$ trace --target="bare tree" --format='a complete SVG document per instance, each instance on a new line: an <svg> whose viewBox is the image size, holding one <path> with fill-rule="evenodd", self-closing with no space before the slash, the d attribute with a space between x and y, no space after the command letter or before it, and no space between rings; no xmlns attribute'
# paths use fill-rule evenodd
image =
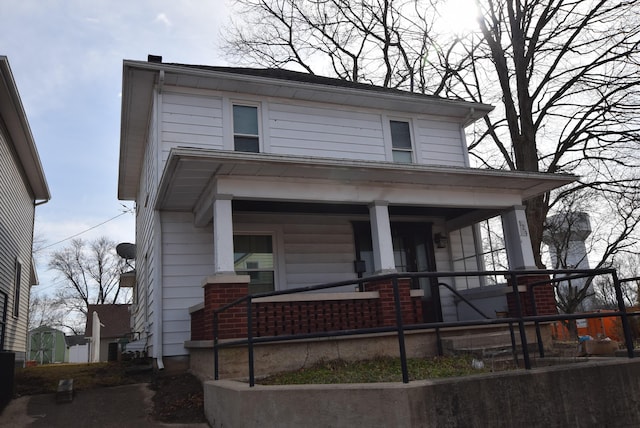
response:
<svg viewBox="0 0 640 428"><path fill-rule="evenodd" d="M76 317L70 316L70 311L63 300L52 296L40 296L32 293L30 298L29 313L29 331L42 326L64 329L70 331L74 334L82 334L85 325Z"/></svg>
<svg viewBox="0 0 640 428"><path fill-rule="evenodd" d="M73 240L69 246L53 253L49 262L49 267L57 272L65 283L63 287L57 291L56 297L63 301L68 308L86 315L88 304L108 304L124 302L127 298L120 288L119 275L125 271L125 261L118 256L115 251L115 243L107 238L102 237L88 243L79 239Z"/></svg>
<svg viewBox="0 0 640 428"><path fill-rule="evenodd" d="M622 295L626 306L636 306L640 304L640 258L638 254L632 254L628 253L617 257L613 264L617 271L620 279L622 281L621 286ZM610 277L606 277L596 281L594 285L597 307L601 309L617 309L618 305L613 283Z"/></svg>
<svg viewBox="0 0 640 428"><path fill-rule="evenodd" d="M438 18L435 6L443 0L417 2L410 0L351 1L347 0L237 0L237 19L222 35L226 54L238 62L251 65L302 70L312 74L332 75L345 80L367 83L425 93L438 94L446 88L445 82L459 69L464 68L471 58L455 54L459 39L447 38L448 47L443 51L436 38L435 23ZM428 65L431 60L446 63L445 67L435 68Z"/></svg>
<svg viewBox="0 0 640 428"><path fill-rule="evenodd" d="M501 89L502 109L500 116L486 117L486 131L471 145L472 149L488 144L498 151L509 169L534 172L575 173L581 176L578 185L554 194L547 194L527 201L527 213L534 249L540 248L545 220L551 209L562 205L562 200L575 191L590 188L599 201L622 197L634 204L638 199L637 177L634 169L639 165L635 147L639 139L640 123L635 112L638 106L640 24L636 1L487 1L477 0L483 15L479 25L484 39L477 52L484 52L473 64L474 76L491 69ZM482 80L476 79L473 85L466 85L465 89L478 89ZM480 100L482 93L469 91L471 98ZM536 264L542 266L540 251L536 251Z"/></svg>
<svg viewBox="0 0 640 428"><path fill-rule="evenodd" d="M533 172L572 173L580 177L576 185L526 201L526 210L536 265L544 267L541 250L545 220L551 212L560 212L572 203L564 203L574 192L590 191L592 203L616 208L609 215L610 224L624 223L622 230L607 226L616 232L600 245L601 265L611 262L612 255L634 242L640 210L634 210L640 200L637 168L640 164L636 148L640 138L640 96L640 0L617 1L599 0L475 0L479 11L479 33L463 38L434 31L439 8L446 0L419 2L404 0L373 0L358 2L342 0L235 0L245 12L226 34L226 51L231 57L245 64L272 67L289 67L349 80L494 104L499 107L474 130L469 148L477 164L487 167Z"/></svg>

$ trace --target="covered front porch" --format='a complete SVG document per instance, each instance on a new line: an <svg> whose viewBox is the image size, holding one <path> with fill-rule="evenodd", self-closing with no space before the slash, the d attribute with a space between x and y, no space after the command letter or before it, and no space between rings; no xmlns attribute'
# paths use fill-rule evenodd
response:
<svg viewBox="0 0 640 428"><path fill-rule="evenodd" d="M505 250L510 269L535 269L523 203L526 199L573 181L575 176L520 173L453 167L260 154L180 148L170 152L162 179L156 208L162 212L191 212L195 228L211 233L213 268L210 276L245 274L251 277L250 292L273 291L397 272L469 271L483 269L481 241L477 223L488 218L499 217L502 223ZM425 299L430 298L431 285L423 281L415 287L423 290ZM446 309L432 319L450 319ZM486 284L465 282L464 288ZM437 313L438 302L434 302L433 309Z"/></svg>
<svg viewBox="0 0 640 428"><path fill-rule="evenodd" d="M395 298L385 275L403 272L440 272L436 275L406 278L399 283L403 322L409 324L456 322L461 319L459 291L499 284L485 276L455 276L460 272L484 270L478 222L494 217L501 218L505 250L510 270L534 269L533 256L523 203L528 198L573 181L575 177L384 162L369 162L180 148L170 152L162 179L157 207L161 213L190 212L196 229L211 236L213 270L202 282L204 293L202 302L191 308L191 337L186 346L193 358L193 343L221 339L244 338L248 329L231 324L246 322L241 314L232 316L227 326L220 320L220 337L213 333L213 312L221 307L248 294L282 292L280 296L264 296L251 301L255 305L254 334L264 337L303 333L310 334L366 328L394 328L398 316L390 309ZM501 292L500 305L487 311L489 319L509 310L508 292ZM312 287L326 283L339 284L331 290ZM307 289L303 296L292 292L301 287ZM547 304L554 307L552 290Z"/></svg>

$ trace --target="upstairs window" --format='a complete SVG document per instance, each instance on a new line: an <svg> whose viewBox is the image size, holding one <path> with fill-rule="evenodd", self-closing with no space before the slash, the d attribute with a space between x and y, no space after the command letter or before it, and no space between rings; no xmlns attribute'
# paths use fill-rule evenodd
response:
<svg viewBox="0 0 640 428"><path fill-rule="evenodd" d="M233 105L233 120L234 142L234 151L259 153L259 135L258 110L258 106L242 105Z"/></svg>
<svg viewBox="0 0 640 428"><path fill-rule="evenodd" d="M412 152L413 152L409 122L391 120L390 123L392 146L392 154L394 162L403 163L412 163Z"/></svg>

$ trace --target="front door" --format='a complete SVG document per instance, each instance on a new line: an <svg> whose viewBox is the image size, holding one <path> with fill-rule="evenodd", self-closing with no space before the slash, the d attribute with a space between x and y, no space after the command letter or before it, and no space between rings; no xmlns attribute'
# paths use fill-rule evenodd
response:
<svg viewBox="0 0 640 428"><path fill-rule="evenodd" d="M414 222L391 222L391 228L395 265L398 272L436 272L436 267L432 235L432 223ZM370 222L353 222L358 272L359 277L374 274L373 257L373 250ZM442 317L439 292L436 278L420 278L413 283L412 288L424 290L423 307L424 322L434 322L441 321Z"/></svg>

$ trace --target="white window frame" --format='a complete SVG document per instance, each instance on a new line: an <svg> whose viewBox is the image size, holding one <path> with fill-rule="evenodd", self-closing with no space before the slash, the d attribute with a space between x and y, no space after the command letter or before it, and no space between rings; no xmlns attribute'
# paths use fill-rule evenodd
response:
<svg viewBox="0 0 640 428"><path fill-rule="evenodd" d="M258 225L234 224L233 229L234 230L233 235L236 236L242 235L249 236L271 236L272 246L274 277L274 291L284 290L286 285L284 282L286 277L283 249L284 247L282 229L278 227L266 229Z"/></svg>
<svg viewBox="0 0 640 428"><path fill-rule="evenodd" d="M231 144L231 148L233 151L237 151L235 145L235 136L246 137L257 137L258 141L258 152L246 152L249 153L262 153L264 149L263 146L263 135L262 118L261 103L255 101L241 100L230 100L230 122ZM234 106L254 107L256 110L258 133L257 135L249 134L236 134L234 127Z"/></svg>
<svg viewBox="0 0 640 428"><path fill-rule="evenodd" d="M393 117L388 117L386 121L388 126L389 145L391 149L391 161L398 163L405 163L403 162L395 161L394 157L394 153L397 152L410 153L411 159L410 163L416 163L415 146L415 140L414 133L413 124L412 120L407 118ZM408 127L409 133L410 147L409 149L399 148L395 148L393 144L393 139L391 129L391 122L399 122L406 123Z"/></svg>

